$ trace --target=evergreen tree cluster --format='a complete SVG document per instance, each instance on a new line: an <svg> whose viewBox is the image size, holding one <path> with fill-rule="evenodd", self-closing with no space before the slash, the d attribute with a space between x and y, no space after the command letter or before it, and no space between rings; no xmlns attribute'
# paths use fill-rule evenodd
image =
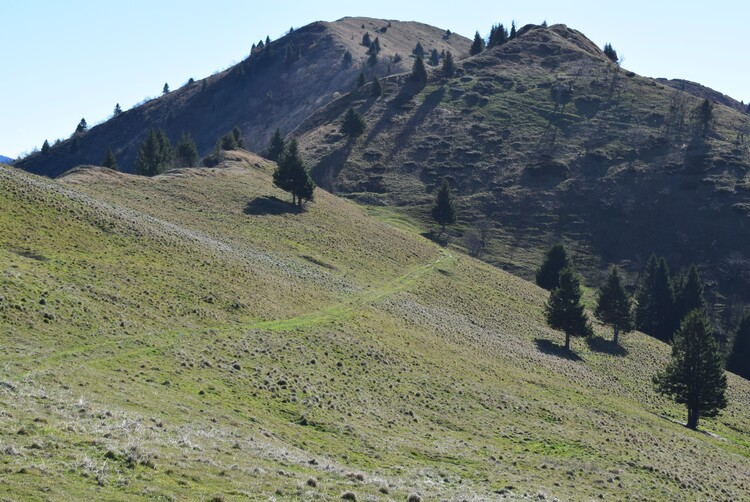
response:
<svg viewBox="0 0 750 502"><path fill-rule="evenodd" d="M604 54L608 57L611 61L616 63L618 61L618 57L617 53L610 43L606 43L603 49Z"/></svg>
<svg viewBox="0 0 750 502"><path fill-rule="evenodd" d="M340 128L340 132L352 138L357 137L364 133L366 126L363 117L351 107L350 107L345 114Z"/></svg>
<svg viewBox="0 0 750 502"><path fill-rule="evenodd" d="M716 416L727 404L725 393L727 382L718 345L711 332L702 297L703 287L695 265L691 266L688 272L671 280L665 260L652 255L647 265L644 280L638 292L639 301L647 302L647 307L639 303L637 311L640 322L648 321L670 335L672 342L672 357L665 369L653 377L655 390L670 397L687 408L687 427L696 429L700 418ZM559 243L548 250L543 263L537 272L537 282L549 286L556 271L557 278L544 309L548 325L565 333L565 349L570 351L570 337L575 336L589 336L593 332L581 301L582 294L580 278L573 270L570 260L563 246ZM613 327L613 344L617 347L619 333L632 331L635 326L631 299L625 290L619 271L612 267L605 284L599 288L595 314L602 322ZM729 362L739 365L738 371L747 370L747 359L750 348L750 316L746 316L740 324L735 342L736 358L734 352ZM678 320L680 328L673 334L667 328L674 319Z"/></svg>
<svg viewBox="0 0 750 502"><path fill-rule="evenodd" d="M279 157L277 163L278 167L273 174L273 181L276 186L292 194L292 204L302 209L303 200L309 201L314 199L314 195L315 184L310 176L308 170L301 157L296 139L292 139L289 143L285 145L283 151Z"/></svg>
<svg viewBox="0 0 750 502"><path fill-rule="evenodd" d="M147 176L155 176L167 170L171 165L173 154L172 146L166 134L163 130L155 131L152 127L146 139L142 144L136 156L136 174Z"/></svg>
<svg viewBox="0 0 750 502"><path fill-rule="evenodd" d="M501 24L492 26L490 32L487 43L487 49L494 47L500 46L506 43L509 39L509 34L507 30L502 23Z"/></svg>
<svg viewBox="0 0 750 502"><path fill-rule="evenodd" d="M223 150L229 151L239 149L244 149L245 145L241 135L241 129L236 125L233 129L217 139L213 153L215 154Z"/></svg>

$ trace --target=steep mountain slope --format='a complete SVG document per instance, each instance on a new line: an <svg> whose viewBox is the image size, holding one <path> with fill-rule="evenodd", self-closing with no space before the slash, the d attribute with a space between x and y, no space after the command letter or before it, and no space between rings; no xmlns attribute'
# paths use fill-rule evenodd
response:
<svg viewBox="0 0 750 502"><path fill-rule="evenodd" d="M3 164L9 164L13 162L13 159L10 158L2 155L0 155L0 163Z"/></svg>
<svg viewBox="0 0 750 502"><path fill-rule="evenodd" d="M345 18L335 22L316 22L294 31L251 55L239 64L215 75L196 81L120 114L80 135L56 144L47 155L32 154L17 165L28 171L53 177L77 165L88 164L99 165L109 145L113 150L122 170L133 173L136 153L151 127L164 129L173 142L185 131L191 133L202 155L208 155L219 136L237 126L241 127L248 149L262 151L275 129L279 127L286 131L293 129L308 115L331 100L339 93L345 93L353 89L361 71L369 78L409 70L411 62L408 56L419 41L425 50L452 51L457 58L468 54L470 41L459 35L446 36L446 30L419 23L381 20L366 18ZM368 48L361 44L365 34L379 39L381 49L375 65L369 64ZM351 62L347 64L343 59L347 50L351 55Z"/></svg>
<svg viewBox="0 0 750 502"><path fill-rule="evenodd" d="M13 499L89 499L130 500L142 498L238 499L335 499L350 491L358 500L405 499L410 492L432 499L486 499L523 496L564 498L741 499L750 485L750 383L729 375L730 406L720 418L702 422L706 432L691 432L678 423L685 411L654 395L648 378L667 361L668 347L639 333L625 338L623 349L615 349L601 338L574 342L575 356L560 353L561 335L546 328L542 314L545 292L516 277L371 218L354 205L319 190L306 212L295 212L271 184L269 162L240 152L225 155L220 168L178 170L153 178L134 177L95 167L79 168L56 182L0 167L0 416L1 496ZM596 326L599 337L610 332Z"/></svg>
<svg viewBox="0 0 750 502"><path fill-rule="evenodd" d="M720 301L750 300L750 234L744 231L750 222L750 194L748 181L750 116L716 103L702 116L702 99L617 67L597 47L577 31L558 25L550 27L528 26L519 31L519 38L460 62L454 78L444 78L438 70L432 71L427 86L420 90L401 75L385 79L386 94L376 99L369 96L369 86L336 100L311 117L297 130L317 181L327 189L373 205L386 205L421 222L425 231L429 230L429 206L443 177L449 178L461 205L459 235L486 219L493 225L484 259L530 278L544 248L562 239L576 251L578 264L593 278L611 263L619 263L635 274L652 252L666 255L674 270L697 262L711 285L720 284L719 293L735 297ZM364 115L368 129L356 142L339 134L340 117L351 105Z"/></svg>

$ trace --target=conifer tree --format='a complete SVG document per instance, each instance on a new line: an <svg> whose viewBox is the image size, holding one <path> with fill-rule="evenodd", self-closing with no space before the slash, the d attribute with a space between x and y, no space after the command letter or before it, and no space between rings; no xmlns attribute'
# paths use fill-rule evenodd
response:
<svg viewBox="0 0 750 502"><path fill-rule="evenodd" d="M480 35L478 31L476 31L474 39L472 45L470 49L470 55L475 55L481 53L484 48L484 41Z"/></svg>
<svg viewBox="0 0 750 502"><path fill-rule="evenodd" d="M366 80L365 76L363 72L360 72L359 76L357 80L357 88L360 88L366 84Z"/></svg>
<svg viewBox="0 0 750 502"><path fill-rule="evenodd" d="M116 105L113 111L113 116L115 116L115 117L121 114L122 112L122 110L119 103L116 103Z"/></svg>
<svg viewBox="0 0 750 502"><path fill-rule="evenodd" d="M422 58L424 58L424 53L425 55L424 49L420 42L418 41L415 47L412 52L415 56Z"/></svg>
<svg viewBox="0 0 750 502"><path fill-rule="evenodd" d="M85 119L86 118L82 118L77 127L75 132L79 134L82 133L86 132L88 129L87 123Z"/></svg>
<svg viewBox="0 0 750 502"><path fill-rule="evenodd" d="M303 200L313 200L315 184L310 176L308 171L300 155L296 139L292 139L286 147L278 162L278 166L273 175L273 180L275 185L280 188L291 193L293 198L292 203L302 208Z"/></svg>
<svg viewBox="0 0 750 502"><path fill-rule="evenodd" d="M571 266L571 262L563 245L559 243L549 248L545 254L544 260L536 272L536 284L540 287L547 290L554 290L558 285L559 275L560 271L567 267Z"/></svg>
<svg viewBox="0 0 750 502"><path fill-rule="evenodd" d="M48 140L45 139L45 140L42 146L41 151L42 154L46 155L48 154L50 150L50 146Z"/></svg>
<svg viewBox="0 0 750 502"><path fill-rule="evenodd" d="M189 132L183 132L175 148L175 165L178 167L189 167L198 166L200 162L200 159L196 145L192 137Z"/></svg>
<svg viewBox="0 0 750 502"><path fill-rule="evenodd" d="M142 144L136 156L136 174L147 176L154 176L163 172L169 168L172 160L172 149L169 140L164 131L161 130L157 133L152 127L146 139Z"/></svg>
<svg viewBox="0 0 750 502"><path fill-rule="evenodd" d="M693 310L698 309L705 310L705 305L703 297L704 287L699 274L695 265L692 264L686 276L679 277L675 283L673 289L675 297L675 305L674 312L677 318L681 321L687 314Z"/></svg>
<svg viewBox="0 0 750 502"><path fill-rule="evenodd" d="M360 114L350 107L345 114L340 128L340 132L352 138L359 136L364 133L365 128L365 124L364 120Z"/></svg>
<svg viewBox="0 0 750 502"><path fill-rule="evenodd" d="M664 370L653 378L657 391L669 396L679 404L685 404L687 408L687 428L696 429L700 418L716 416L727 404L725 393L727 381L717 343L713 337L708 321L704 313L699 310L694 310L684 319L672 342L672 359Z"/></svg>
<svg viewBox="0 0 750 502"><path fill-rule="evenodd" d="M353 58L351 52L347 50L344 54L342 61L342 65L344 69L349 68L352 64Z"/></svg>
<svg viewBox="0 0 750 502"><path fill-rule="evenodd" d="M447 179L444 179L442 184L436 195L435 204L432 209L431 212L433 219L440 225L444 234L446 225L455 223L457 216L457 211L455 201L451 192L449 184Z"/></svg>
<svg viewBox="0 0 750 502"><path fill-rule="evenodd" d="M102 162L102 166L116 171L118 170L118 166L116 158L110 146L109 145Z"/></svg>
<svg viewBox="0 0 750 502"><path fill-rule="evenodd" d="M727 362L726 369L746 379L750 379L750 313L746 313L741 319L735 333L731 352Z"/></svg>
<svg viewBox="0 0 750 502"><path fill-rule="evenodd" d="M604 53L611 61L616 63L618 59L618 56L616 52L610 43L606 43L603 50Z"/></svg>
<svg viewBox="0 0 750 502"><path fill-rule="evenodd" d="M512 21L512 23L510 31L508 38L508 40L511 40L516 38L517 34L515 23L515 21Z"/></svg>
<svg viewBox="0 0 750 502"><path fill-rule="evenodd" d="M383 89L381 84L378 78L377 77L373 77L371 89L371 96L376 97L378 97L382 95Z"/></svg>
<svg viewBox="0 0 750 502"><path fill-rule="evenodd" d="M410 76L410 80L416 83L422 88L427 82L427 74L425 66L423 61L421 57L416 57Z"/></svg>
<svg viewBox="0 0 750 502"><path fill-rule="evenodd" d="M647 263L639 290L636 296L636 326L638 330L669 343L677 325L674 310L674 295L670 280L669 269L664 258L658 258L653 254Z"/></svg>
<svg viewBox="0 0 750 502"><path fill-rule="evenodd" d="M370 37L369 32L366 32L363 36L362 41L362 45L369 48L371 44L371 40Z"/></svg>
<svg viewBox="0 0 750 502"><path fill-rule="evenodd" d="M455 72L454 60L451 52L447 51L443 60L442 72L444 76L449 78L452 77Z"/></svg>
<svg viewBox="0 0 750 502"><path fill-rule="evenodd" d="M432 66L438 66L440 56L436 49L432 49L430 56L429 63Z"/></svg>
<svg viewBox="0 0 750 502"><path fill-rule="evenodd" d="M170 91L168 83L165 83L163 87L162 92L164 94L168 94Z"/></svg>
<svg viewBox="0 0 750 502"><path fill-rule="evenodd" d="M549 300L545 305L546 321L551 328L562 330L565 334L565 349L570 351L570 337L575 336L589 336L592 331L581 300L582 293L579 276L574 271L570 265L560 271L558 285L550 294Z"/></svg>
<svg viewBox="0 0 750 502"><path fill-rule="evenodd" d="M236 148L245 149L245 146L239 126L235 126L232 130L231 133L233 137L235 142Z"/></svg>
<svg viewBox="0 0 750 502"><path fill-rule="evenodd" d="M278 160L283 152L285 147L284 139L282 134L280 128L277 128L274 133L269 143L266 153L266 158L273 161L278 161Z"/></svg>
<svg viewBox="0 0 750 502"><path fill-rule="evenodd" d="M617 268L613 267L611 270L606 283L599 289L597 305L595 311L595 315L603 322L613 327L613 343L618 346L619 340L618 336L620 332L627 333L634 329L634 323L631 300L624 289L620 275Z"/></svg>

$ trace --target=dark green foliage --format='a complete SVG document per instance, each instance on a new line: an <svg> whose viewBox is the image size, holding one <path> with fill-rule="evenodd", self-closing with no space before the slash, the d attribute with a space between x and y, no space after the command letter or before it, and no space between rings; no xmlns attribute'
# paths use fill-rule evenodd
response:
<svg viewBox="0 0 750 502"><path fill-rule="evenodd" d="M358 77L357 82L357 88L359 88L365 85L366 81L366 78L363 72L361 72Z"/></svg>
<svg viewBox="0 0 750 502"><path fill-rule="evenodd" d="M230 132L226 134L219 137L216 142L213 153L215 154L223 150L225 151L229 151L237 149L237 143L235 138L233 134Z"/></svg>
<svg viewBox="0 0 750 502"><path fill-rule="evenodd" d="M502 23L497 26L493 25L491 28L489 37L488 39L487 48L497 47L507 42L508 40L508 33L506 28L505 28Z"/></svg>
<svg viewBox="0 0 750 502"><path fill-rule="evenodd" d="M147 176L154 176L163 172L169 168L172 160L172 147L165 133L161 130L157 133L152 127L146 139L142 144L136 156L136 174Z"/></svg>
<svg viewBox="0 0 750 502"><path fill-rule="evenodd" d="M162 93L165 94L169 93L170 91L168 83L165 83L163 87Z"/></svg>
<svg viewBox="0 0 750 502"><path fill-rule="evenodd" d="M363 36L362 41L362 45L369 48L371 44L371 39L368 31Z"/></svg>
<svg viewBox="0 0 750 502"><path fill-rule="evenodd" d="M453 57L451 52L447 51L443 60L442 72L445 77L452 77L455 72L455 67Z"/></svg>
<svg viewBox="0 0 750 502"><path fill-rule="evenodd" d="M424 58L424 56L425 52L423 47L419 41L416 45L412 52L415 56L422 58Z"/></svg>
<svg viewBox="0 0 750 502"><path fill-rule="evenodd" d="M429 63L432 66L436 66L439 64L439 60L440 56L436 49L432 49L430 56Z"/></svg>
<svg viewBox="0 0 750 502"><path fill-rule="evenodd" d="M88 130L87 122L86 122L85 118L82 118L77 127L75 132L79 134L84 133Z"/></svg>
<svg viewBox="0 0 750 502"><path fill-rule="evenodd" d="M545 254L544 260L536 272L536 284L541 287L547 290L554 290L558 285L559 275L560 271L567 267L571 266L571 262L563 245L559 243L552 246Z"/></svg>
<svg viewBox="0 0 750 502"><path fill-rule="evenodd" d="M175 163L176 167L189 167L198 166L200 162L200 159L196 145L189 132L183 132L175 148Z"/></svg>
<svg viewBox="0 0 750 502"><path fill-rule="evenodd" d="M714 106L713 102L707 99L704 99L695 111L699 124L699 129L701 136L706 137L710 132L714 119Z"/></svg>
<svg viewBox="0 0 750 502"><path fill-rule="evenodd" d="M367 61L369 66L373 67L377 65L378 59L377 54L378 53L373 51L372 53L371 51Z"/></svg>
<svg viewBox="0 0 750 502"><path fill-rule="evenodd" d="M427 81L427 74L425 66L421 57L417 57L414 62L410 76L410 80L414 82L423 87Z"/></svg>
<svg viewBox="0 0 750 502"><path fill-rule="evenodd" d="M508 40L512 40L516 38L517 34L515 23L515 21L512 21L512 23L509 35Z"/></svg>
<svg viewBox="0 0 750 502"><path fill-rule="evenodd" d="M634 329L634 320L631 299L627 294L623 286L621 277L617 268L613 267L611 270L606 283L599 290L597 304L595 311L596 317L606 324L613 326L613 342L616 346L619 342L618 336L619 332L628 333Z"/></svg>
<svg viewBox="0 0 750 502"><path fill-rule="evenodd" d="M455 202L447 179L444 179L442 184L436 195L435 204L431 211L431 215L436 222L441 225L442 231L444 234L446 225L455 223L457 218L457 211Z"/></svg>
<svg viewBox="0 0 750 502"><path fill-rule="evenodd" d="M345 69L349 68L352 64L353 58L351 52L347 50L344 54L342 61L342 65L344 69Z"/></svg>
<svg viewBox="0 0 750 502"><path fill-rule="evenodd" d="M304 200L313 200L315 185L300 155L296 139L292 139L287 146L279 159L277 168L274 172L273 177L274 184L278 187L291 193L293 198L292 203L301 208Z"/></svg>
<svg viewBox="0 0 750 502"><path fill-rule="evenodd" d="M381 51L380 40L379 42L379 37L376 37L372 42L369 47L367 53L371 55L373 54L377 54Z"/></svg>
<svg viewBox="0 0 750 502"><path fill-rule="evenodd" d="M240 126L236 126L232 129L231 133L234 139L236 146L236 148L245 149L245 146L244 141L242 138L241 129L238 127Z"/></svg>
<svg viewBox="0 0 750 502"><path fill-rule="evenodd" d="M616 63L618 61L618 57L617 53L610 43L606 43L603 49L604 54L608 57L611 61Z"/></svg>
<svg viewBox="0 0 750 502"><path fill-rule="evenodd" d="M480 35L478 31L476 31L474 39L472 45L470 49L470 55L475 55L481 53L485 46L484 41Z"/></svg>
<svg viewBox="0 0 750 502"><path fill-rule="evenodd" d="M259 50L263 50L265 45L263 41L261 40L260 40L256 48Z"/></svg>
<svg viewBox="0 0 750 502"><path fill-rule="evenodd" d="M188 79L187 85L191 85L195 83L194 77L193 79L192 77Z"/></svg>
<svg viewBox="0 0 750 502"><path fill-rule="evenodd" d="M116 106L114 107L113 114L115 117L121 114L122 112L122 110L119 103L116 103Z"/></svg>
<svg viewBox="0 0 750 502"><path fill-rule="evenodd" d="M109 168L114 170L118 170L118 166L116 158L110 146L109 145L106 152L101 165L104 167Z"/></svg>
<svg viewBox="0 0 750 502"><path fill-rule="evenodd" d="M727 404L725 393L727 381L717 343L713 337L708 321L704 313L698 309L688 314L675 334L672 344L672 359L664 370L654 377L654 383L658 392L669 396L679 404L685 404L688 412L687 428L697 429L699 418L716 416Z"/></svg>
<svg viewBox="0 0 750 502"><path fill-rule="evenodd" d="M750 379L750 313L746 313L742 318L737 328L735 335L731 352L727 361L726 369L746 379Z"/></svg>
<svg viewBox="0 0 750 502"><path fill-rule="evenodd" d="M361 115L351 107L350 107L345 114L340 128L340 132L352 138L359 136L364 133L365 127L365 122Z"/></svg>
<svg viewBox="0 0 750 502"><path fill-rule="evenodd" d="M562 330L565 334L565 349L570 351L570 337L575 336L588 336L593 332L581 302L582 291L579 276L573 270L570 265L560 271L558 285L550 294L548 301L545 305L545 314L548 325L554 329Z"/></svg>
<svg viewBox="0 0 750 502"><path fill-rule="evenodd" d="M673 283L673 288L675 299L675 306L674 311L677 318L681 320L690 312L696 309L705 310L705 305L703 295L704 287L695 265L691 265L687 275L678 277Z"/></svg>
<svg viewBox="0 0 750 502"><path fill-rule="evenodd" d="M383 89L381 84L378 78L374 77L372 81L371 91L370 95L374 97L378 97L382 95Z"/></svg>
<svg viewBox="0 0 750 502"><path fill-rule="evenodd" d="M270 160L277 162L283 152L285 147L284 139L282 134L280 128L277 128L274 133L269 143L266 153L265 157Z"/></svg>
<svg viewBox="0 0 750 502"><path fill-rule="evenodd" d="M69 148L70 153L74 154L79 152L80 146L80 139L78 135L75 135L71 138Z"/></svg>
<svg viewBox="0 0 750 502"><path fill-rule="evenodd" d="M48 140L45 139L45 140L42 146L41 151L42 154L46 155L49 153L50 147Z"/></svg>
<svg viewBox="0 0 750 502"><path fill-rule="evenodd" d="M664 258L658 258L653 254L647 263L636 298L636 329L666 342L670 340L680 320L676 318L674 307L674 295L670 280L669 269Z"/></svg>
<svg viewBox="0 0 750 502"><path fill-rule="evenodd" d="M295 62L301 58L301 52L300 48L297 44L291 41L287 45L285 51L284 62L287 64L291 64Z"/></svg>

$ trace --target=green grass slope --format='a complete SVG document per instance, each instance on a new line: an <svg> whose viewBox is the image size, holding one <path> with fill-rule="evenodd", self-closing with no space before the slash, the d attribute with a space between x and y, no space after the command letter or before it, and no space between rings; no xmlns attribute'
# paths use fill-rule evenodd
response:
<svg viewBox="0 0 750 502"><path fill-rule="evenodd" d="M459 62L455 77L445 79L436 68L423 89L417 89L402 75L384 80L385 95L372 98L369 85L332 103L311 117L296 131L318 182L334 192L374 206L386 207L430 229L429 209L444 176L450 180L461 209L456 235L475 230L481 220L490 222L489 243L483 259L529 279L544 250L556 241L564 240L591 281L612 263L621 264L634 278L652 252L666 256L672 269L686 268L693 262L699 265L719 303L750 302L747 224L750 205L748 186L750 116L718 102L706 129L698 113L702 99L693 94L619 68L582 34L563 25L523 27L517 39ZM354 142L339 133L340 119L350 105L364 115L367 132Z"/></svg>
<svg viewBox="0 0 750 502"><path fill-rule="evenodd" d="M679 424L685 412L654 394L648 380L668 359L668 347L639 333L625 338L622 350L615 350L602 338L610 334L600 326L593 341L574 340L575 357L560 353L561 335L545 327L542 314L545 292L507 273L372 218L355 205L319 190L305 213L294 212L270 182L270 164L250 154L228 153L219 168L179 170L148 179L86 166L54 182L0 167L0 428L0 498L15 500L107 499L290 500L337 499L350 492L359 500L405 500L410 493L447 500L541 497L568 499L742 499L750 486L750 384L730 375L730 406L719 419L702 421L702 431L693 433Z"/></svg>

